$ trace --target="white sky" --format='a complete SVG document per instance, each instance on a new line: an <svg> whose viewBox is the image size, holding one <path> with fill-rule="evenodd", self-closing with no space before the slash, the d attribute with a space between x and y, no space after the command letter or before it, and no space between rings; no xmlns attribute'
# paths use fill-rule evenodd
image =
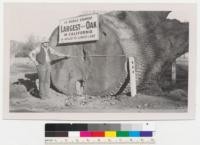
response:
<svg viewBox="0 0 200 145"><path fill-rule="evenodd" d="M128 5L108 5L110 4L102 5L98 4L94 5L88 5L68 4L46 4L42 3L38 4L32 4L28 3L30 4L5 4L4 11L4 32L7 37L11 40L24 41L26 41L28 36L32 34L39 37L40 39L45 37L48 38L52 32L59 23L59 20L64 18L76 16L82 14L82 13L87 11L98 10L102 11L126 9L131 10L138 10L137 7L132 6ZM178 9L178 11L173 11L169 16L169 18L176 18L182 21L188 21L190 16L189 13L185 12L185 8L181 8L183 9ZM166 8L164 7L157 7L160 8ZM147 7L148 9L150 8L151 10L151 7Z"/></svg>

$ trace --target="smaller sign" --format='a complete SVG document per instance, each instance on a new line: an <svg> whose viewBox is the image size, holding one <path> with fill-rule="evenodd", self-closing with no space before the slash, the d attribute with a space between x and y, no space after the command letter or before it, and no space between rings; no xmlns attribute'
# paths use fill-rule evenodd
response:
<svg viewBox="0 0 200 145"><path fill-rule="evenodd" d="M59 42L60 44L65 43L79 42L90 41L98 40L99 38L99 28L98 15L96 14L91 14L93 15L88 15L64 19L60 21L59 30Z"/></svg>
<svg viewBox="0 0 200 145"><path fill-rule="evenodd" d="M132 98L133 97L137 94L136 81L136 77L135 66L135 62L134 57L129 57L129 66L130 76L130 80L131 94Z"/></svg>

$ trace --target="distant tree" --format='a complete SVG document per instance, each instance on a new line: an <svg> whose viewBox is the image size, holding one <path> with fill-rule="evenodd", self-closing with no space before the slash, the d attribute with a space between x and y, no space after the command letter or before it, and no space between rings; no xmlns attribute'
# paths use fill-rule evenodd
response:
<svg viewBox="0 0 200 145"><path fill-rule="evenodd" d="M20 49L16 55L14 56L19 57L27 57L30 51L31 51L36 47L38 46L40 42L38 38L32 34L33 35L30 35L25 43L23 43L23 46L18 49Z"/></svg>

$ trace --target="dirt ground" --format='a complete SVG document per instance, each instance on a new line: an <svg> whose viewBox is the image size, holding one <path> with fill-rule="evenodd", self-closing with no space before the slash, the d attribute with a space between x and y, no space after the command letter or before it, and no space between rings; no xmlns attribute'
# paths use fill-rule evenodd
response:
<svg viewBox="0 0 200 145"><path fill-rule="evenodd" d="M167 82L165 86L166 91L166 95L160 96L151 96L138 93L134 98L126 95L103 97L97 96L86 96L88 95L80 96L68 96L61 94L57 92L51 88L50 93L51 95L49 99L43 100L38 97L38 91L37 87L38 81L37 75L35 67L31 61L27 58L15 58L14 62L11 66L10 70L10 111L13 112L187 112L187 82L180 80L172 87ZM186 67L182 67L180 64L177 71L183 71L187 72Z"/></svg>

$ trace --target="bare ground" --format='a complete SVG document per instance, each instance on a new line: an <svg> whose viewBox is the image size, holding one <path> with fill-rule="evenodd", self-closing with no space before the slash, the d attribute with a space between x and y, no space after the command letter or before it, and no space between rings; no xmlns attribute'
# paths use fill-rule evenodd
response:
<svg viewBox="0 0 200 145"><path fill-rule="evenodd" d="M37 83L38 79L35 67L32 63L28 58L15 58L15 60L11 67L10 92L10 111L13 112L187 112L187 95L184 90L185 85L181 88L174 86L170 88L170 85L166 87L166 91L165 95L161 96L151 96L138 93L135 97L131 97L127 95L113 96L106 97L94 96L86 96L88 95L80 96L68 96L61 94L57 92L51 88L50 93L51 94L50 98L45 100L41 100L38 96ZM184 84L180 81L176 83Z"/></svg>

